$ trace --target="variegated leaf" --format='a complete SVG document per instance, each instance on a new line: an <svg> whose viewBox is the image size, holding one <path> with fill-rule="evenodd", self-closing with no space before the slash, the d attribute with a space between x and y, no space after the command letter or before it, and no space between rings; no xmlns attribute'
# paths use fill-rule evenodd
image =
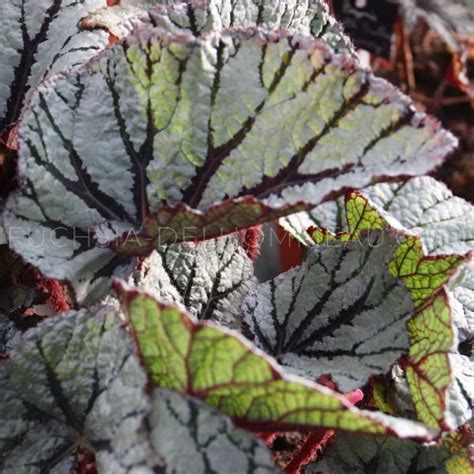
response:
<svg viewBox="0 0 474 474"><path fill-rule="evenodd" d="M343 232L338 237L357 235L361 230L386 228L389 224L401 226L421 236L407 236L401 240L389 268L391 274L400 279L409 290L417 309L417 315L409 322L410 344L409 355L405 362L409 384L418 417L427 424L450 430L458 427L452 420L463 418L450 416L446 400L453 380L449 357L456 345L453 316L449 298L442 286L454 281L453 276L471 258L467 255L441 254L447 252L460 251L464 254L469 248L470 234L474 235L471 205L458 198L454 198L445 186L428 177L424 177L397 184L381 184L365 189L363 194L371 197L376 207L364 197L354 194L348 197L345 204L339 200L319 206L309 213L286 219L286 228L302 242L307 242L309 237L320 243L332 237L334 232ZM310 222L328 226L330 230L322 231L314 230L304 236L303 227ZM426 255L426 247L435 255Z"/></svg>
<svg viewBox="0 0 474 474"><path fill-rule="evenodd" d="M25 101L30 97L31 93L45 77L60 71L66 71L89 60L107 45L107 35L102 32L90 32L82 31L77 27L80 20L95 10L106 5L106 0L3 0L0 4L0 83L0 135L4 128L16 122L20 116Z"/></svg>
<svg viewBox="0 0 474 474"><path fill-rule="evenodd" d="M408 327L410 335L410 349L408 357L404 362L404 367L417 417L429 426L436 427L449 431L456 428L452 423L454 419L449 413L447 400L450 388L454 379L449 357L455 346L455 332L453 326L452 313L448 297L444 289L440 289L432 299L419 308L414 318L409 322Z"/></svg>
<svg viewBox="0 0 474 474"><path fill-rule="evenodd" d="M240 307L244 297L257 283L254 274L253 263L246 255L237 237L224 237L196 244L192 243L177 244L161 247L150 256L142 265L139 273L134 279L135 285L151 293L164 302L177 304L182 306L198 319L219 321L227 326L240 327Z"/></svg>
<svg viewBox="0 0 474 474"><path fill-rule="evenodd" d="M140 253L142 240L148 241L146 252L157 245L186 239L186 227L194 227L190 238L211 238L304 209L301 200L314 205L349 186L361 186L401 174L421 174L435 167L453 147L455 139L432 120L414 111L411 102L392 86L357 67L354 60L332 53L323 43L307 37L265 33L258 31L212 33L200 39L171 36L149 27L140 30L79 71L53 79L39 88L20 130L20 177L22 193L10 198L3 218L13 248L48 276L71 281L81 301L119 266L123 268L128 260L95 245L94 234L117 252ZM117 237L131 232L138 235L138 245L124 246L131 240ZM164 242L160 235L162 229L168 237Z"/></svg>
<svg viewBox="0 0 474 474"><path fill-rule="evenodd" d="M311 248L307 258L301 267L289 271L268 282L261 284L246 297L244 305L244 320L257 346L274 356L279 362L306 377L314 380L328 373L341 390L346 392L365 385L371 375L387 372L402 354L408 351L409 344L406 323L414 313L414 305L409 293L400 279L390 275L388 265L398 247L398 241L404 236L392 230L386 231L375 231L367 235L363 234L355 241L342 242L338 240Z"/></svg>
<svg viewBox="0 0 474 474"><path fill-rule="evenodd" d="M337 51L345 51L355 55L351 42L343 32L342 28L329 13L327 5L323 0L259 0L252 2L245 0L208 0L204 1L194 0L166 5L159 5L166 2L155 0L144 2L138 0L129 0L111 8L104 9L97 11L82 22L88 28L105 28L117 37L122 38L136 27L151 24L177 34L191 34L197 36L222 29L260 27L268 31L284 29L294 33L310 34L320 39Z"/></svg>
<svg viewBox="0 0 474 474"><path fill-rule="evenodd" d="M170 390L155 389L152 395L152 409L148 422L150 427L149 438L154 451L160 456L164 465L162 472L166 474L191 472L195 474L240 473L259 474L279 472L273 463L271 455L264 443L242 430L235 428L230 419L216 410L197 400Z"/></svg>
<svg viewBox="0 0 474 474"><path fill-rule="evenodd" d="M465 253L474 249L474 207L466 201L453 195L446 185L430 177L421 177L398 183L385 183L370 187L364 190L364 196L368 197L373 203L393 217L407 229L420 236L427 251L431 255L454 253Z"/></svg>
<svg viewBox="0 0 474 474"><path fill-rule="evenodd" d="M345 232L334 234L329 230L314 228L306 235L318 246L310 250L310 255L301 268L292 270L270 282L260 285L246 301L245 320L258 346L276 357L278 361L312 378L328 373L343 391L347 391L366 383L371 374L387 372L402 353L408 352L408 334L406 323L412 314L409 309L412 303L418 309L443 286L466 260L463 256L454 255L427 257L423 254L421 239L401 231L390 241L389 221L400 227L399 223L379 213L361 194L348 194L342 211L340 202L322 206L329 210L323 217ZM453 348L453 329L446 329L446 338L440 338L439 332L434 336L447 343L446 352ZM410 354L416 349L415 335L411 335ZM447 373L443 380L449 382L449 363L445 355Z"/></svg>
<svg viewBox="0 0 474 474"><path fill-rule="evenodd" d="M473 328L471 314L474 299L471 291L473 276L472 266L467 266L463 275L447 283L450 290L450 299L445 298L444 321L432 319L424 322L420 319L420 330L412 334L415 342L412 346L411 359L424 361L412 374L410 386L413 394L419 419L434 426L435 422L442 423L446 417L446 429L455 428L472 416L472 393L462 388L469 379L465 374L473 372L474 362L455 353L458 342L454 334L448 335L449 325L456 324L461 340L473 340ZM366 194L377 204L407 228L420 235L424 246L430 255L427 259L432 265L441 253L463 253L474 250L474 207L462 199L454 196L446 186L428 177L413 179L405 183L391 184L381 184L368 188ZM433 283L440 274L435 265L431 272ZM423 350L418 352L419 343L423 345ZM450 260L456 259L456 255L451 255ZM453 373L448 377L448 371Z"/></svg>
<svg viewBox="0 0 474 474"><path fill-rule="evenodd" d="M1 382L0 387L0 469L2 473L10 474L51 472L61 474L73 471L77 451L93 450L99 470L121 474L128 472L135 465L146 465L151 451L142 432L144 420L149 408L144 389L146 378L126 333L121 328L117 317L110 308L104 307L97 310L72 312L50 319L25 334L19 341L7 361L0 363Z"/></svg>
<svg viewBox="0 0 474 474"><path fill-rule="evenodd" d="M313 429L318 426L370 433L388 433L402 437L429 438L431 432L418 424L404 419L397 419L374 412L358 410L338 394L326 388L283 373L272 360L265 356L237 333L203 322L198 322L174 306L164 305L145 293L129 288L118 281L115 286L132 327L143 360L152 382L158 387L173 389L200 399L233 417L238 424L260 431L264 430L275 431L298 428Z"/></svg>
<svg viewBox="0 0 474 474"><path fill-rule="evenodd" d="M396 474L419 473L448 474L467 474L473 470L470 460L469 448L453 439L449 438L439 442L438 445L422 445L410 441L384 437L362 436L356 436L352 434L342 434L337 436L336 442L326 450L323 458L307 466L303 472L307 474L365 474L369 472L375 474Z"/></svg>

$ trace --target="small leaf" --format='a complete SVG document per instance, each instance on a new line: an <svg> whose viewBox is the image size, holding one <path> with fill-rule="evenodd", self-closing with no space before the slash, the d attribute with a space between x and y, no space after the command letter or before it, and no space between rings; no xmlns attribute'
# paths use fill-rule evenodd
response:
<svg viewBox="0 0 474 474"><path fill-rule="evenodd" d="M234 427L230 419L202 402L173 391L155 389L152 395L152 410L148 420L151 444L166 466L164 473L180 473L191 472L195 474L236 472L237 473L274 473L279 472L274 465L270 453L262 441L258 440L248 433Z"/></svg>
<svg viewBox="0 0 474 474"><path fill-rule="evenodd" d="M255 349L237 333L217 327L205 322L196 322L176 307L164 305L144 293L127 288L123 283L116 282L115 286L134 331L141 355L152 381L157 387L173 389L202 400L234 418L239 424L258 430L276 431L297 428L310 429L319 426L372 433L389 433L404 437L428 438L431 434L420 425L404 419L395 419L378 413L359 410L353 407L341 396L324 387L283 374L274 362Z"/></svg>
<svg viewBox="0 0 474 474"><path fill-rule="evenodd" d="M0 68L2 72L0 82L0 136L6 127L16 122L21 114L23 105L30 97L32 92L44 78L60 71L68 70L89 60L107 45L107 36L102 32L82 32L77 25L82 18L106 4L105 0L86 0L75 2L63 0L29 0L19 1L5 0L0 3L0 41L2 45L0 49Z"/></svg>
<svg viewBox="0 0 474 474"><path fill-rule="evenodd" d="M104 306L100 309L66 313L48 320L25 334L11 353L8 360L0 364L0 419L0 470L6 474L52 472L65 473L73 469L75 451L82 448L94 450L98 468L105 472L124 473L137 463L144 463L148 454L148 446L140 431L149 407L144 391L145 377L129 341L112 309Z"/></svg>
<svg viewBox="0 0 474 474"><path fill-rule="evenodd" d="M257 346L274 356L279 363L289 367L301 375L314 380L328 373L341 391L347 392L366 384L371 375L387 372L400 356L408 351L409 344L406 324L414 312L413 303L401 280L389 274L388 265L398 247L398 242L403 235L391 229L386 231L375 231L348 236L351 240L344 242L336 241L314 246L302 266L280 275L272 281L261 284L246 297L244 305L244 320Z"/></svg>
<svg viewBox="0 0 474 474"><path fill-rule="evenodd" d="M189 34L197 36L210 32L233 28L238 29L253 27L260 27L268 31L284 29L294 33L310 34L320 39L337 51L346 51L355 55L350 39L343 33L343 29L328 12L327 4L319 0L312 0L298 3L293 0L267 0L253 3L233 2L229 0L189 1L160 6L158 0L149 0L145 2L138 0L121 1L119 5L97 11L83 21L83 26L90 28L105 28L117 37L122 38L136 27L151 24L176 34Z"/></svg>
<svg viewBox="0 0 474 474"><path fill-rule="evenodd" d="M178 244L161 247L142 264L139 276L134 278L134 285L151 293L162 301L183 306L191 314L199 319L217 321L228 326L239 327L240 307L244 297L256 284L252 262L245 253L237 237L226 237L195 244L191 243Z"/></svg>
<svg viewBox="0 0 474 474"><path fill-rule="evenodd" d="M79 301L103 294L107 280L117 267L124 275L129 260L99 246L104 244L126 253L150 252L150 246L185 240L186 226L195 228L187 240L219 236L313 206L351 186L363 186L396 176L426 173L442 161L456 141L433 120L414 112L411 101L388 83L359 68L354 59L335 54L319 40L280 32L267 34L257 30L213 33L201 38L167 35L161 30L144 27L78 71L55 77L38 89L20 127L20 180L23 192L9 198L4 215L5 228L11 235L10 246L49 277L71 281ZM104 236L108 228L115 244L118 236L138 235L138 246L128 239L115 246ZM142 249L142 238L152 240ZM161 229L167 237L160 240Z"/></svg>

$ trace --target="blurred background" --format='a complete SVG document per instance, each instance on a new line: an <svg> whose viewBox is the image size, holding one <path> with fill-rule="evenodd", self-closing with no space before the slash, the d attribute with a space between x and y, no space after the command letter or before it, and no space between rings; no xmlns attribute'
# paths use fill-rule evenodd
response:
<svg viewBox="0 0 474 474"><path fill-rule="evenodd" d="M360 52L362 62L372 67L376 75L385 77L414 99L419 109L437 116L446 128L452 131L460 140L459 149L437 173L436 177L446 183L455 194L474 203L474 85L472 81L474 77L474 0L328 0L328 4L339 21L343 23L347 32Z"/></svg>

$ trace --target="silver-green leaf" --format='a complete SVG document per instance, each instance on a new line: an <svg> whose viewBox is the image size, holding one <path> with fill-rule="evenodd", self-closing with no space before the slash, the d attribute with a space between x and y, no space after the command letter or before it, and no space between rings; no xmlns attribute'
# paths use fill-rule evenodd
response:
<svg viewBox="0 0 474 474"><path fill-rule="evenodd" d="M123 274L131 255L146 255L160 245L220 236L315 205L350 186L358 187L403 174L423 174L441 162L456 142L431 119L414 111L411 101L388 83L357 67L355 60L343 55L335 55L322 42L309 37L256 30L218 32L199 38L166 34L163 30L144 27L78 71L56 77L39 88L20 128L20 193L9 198L3 218L12 248L48 276L71 281L80 301L99 291L117 268Z"/></svg>
<svg viewBox="0 0 474 474"><path fill-rule="evenodd" d="M146 377L133 350L132 345L111 308L105 307L100 309L70 312L48 320L23 335L8 359L0 364L1 383L0 390L0 470L6 474L38 473L42 472L67 473L72 469L78 450L92 450L99 468L105 472L124 473L138 463L144 463L150 453L146 439L141 434L144 418L150 407L144 391Z"/></svg>
<svg viewBox="0 0 474 474"><path fill-rule="evenodd" d="M165 463L164 473L173 473L214 474L231 472L259 474L279 472L273 462L269 451L263 442L244 431L236 428L228 417L200 401L174 391L155 389L152 395L152 409L148 422L150 427L149 436L152 447Z"/></svg>
<svg viewBox="0 0 474 474"><path fill-rule="evenodd" d="M468 470L451 471L454 472L470 472L468 457L464 454L454 454L450 452L449 445L435 446L426 446L409 441L384 437L362 436L356 436L352 434L338 434L335 443L327 448L323 458L307 466L303 472L307 474L365 474L369 472L375 474L392 474L421 473L446 474L450 472L447 466L454 461L458 461L457 457L461 458L460 466Z"/></svg>
<svg viewBox="0 0 474 474"><path fill-rule="evenodd" d="M16 122L20 116L24 104L41 81L51 74L68 70L89 60L107 45L107 35L102 32L91 32L83 31L77 26L80 20L95 10L106 5L106 0L3 0L0 4L0 83L0 133L8 126Z"/></svg>
<svg viewBox="0 0 474 474"><path fill-rule="evenodd" d="M257 345L274 356L282 364L313 380L328 373L341 390L346 392L365 385L371 375L385 373L409 347L406 323L414 312L413 301L401 281L388 273L388 263L393 257L401 236L392 229L388 231L375 231L354 241L345 242L337 241L311 248L309 255L301 267L289 271L268 282L259 285L246 299L244 305L244 320Z"/></svg>
<svg viewBox="0 0 474 474"><path fill-rule="evenodd" d="M166 2L154 0L145 2L138 0L129 0L113 7L96 11L82 22L89 29L104 28L120 39L135 28L149 23L176 34L191 34L197 36L213 31L232 28L260 27L268 31L284 29L294 33L310 34L320 39L337 51L345 51L355 56L355 52L349 38L344 34L343 29L329 13L328 5L323 0L259 0L255 1L241 0L210 0L205 2L193 0L180 3L162 4Z"/></svg>
<svg viewBox="0 0 474 474"><path fill-rule="evenodd" d="M134 283L140 288L150 292L163 302L177 304L186 308L189 313L200 319L217 321L228 326L235 327L239 326L240 307L244 297L257 283L254 273L253 262L248 258L237 237L224 237L200 243L184 243L160 247L142 265L139 273L135 276Z"/></svg>

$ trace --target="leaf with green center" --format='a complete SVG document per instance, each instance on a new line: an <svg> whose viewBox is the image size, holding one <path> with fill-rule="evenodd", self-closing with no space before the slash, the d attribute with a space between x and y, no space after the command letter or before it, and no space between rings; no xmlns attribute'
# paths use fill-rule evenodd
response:
<svg viewBox="0 0 474 474"><path fill-rule="evenodd" d="M357 67L355 60L334 53L319 40L281 32L269 34L256 30L213 33L201 38L168 35L161 30L148 27L139 30L80 70L56 77L39 88L21 125L19 176L23 192L9 198L3 218L13 248L48 277L70 280L81 301L106 281L116 267L123 269L129 259L114 252L143 253L141 241L151 239L150 246L187 239L216 237L315 205L349 186L362 186L399 175L426 173L441 162L456 142L432 120L414 111L411 101L386 82ZM139 235L136 245L117 236L131 233ZM92 237L94 233L116 251L99 247Z"/></svg>
<svg viewBox="0 0 474 474"><path fill-rule="evenodd" d="M329 225L329 230L313 229L308 233L316 243L336 239L340 241L358 237L361 230L375 230L393 225L421 234L420 237L409 235L400 240L392 261L389 265L389 273L402 281L409 291L417 309L417 314L409 324L410 348L406 363L408 380L418 418L433 427L440 426L444 429L452 429L459 426L450 415L446 400L453 379L449 357L455 346L455 335L451 307L443 286L451 281L460 268L470 260L470 255L442 255L443 251L451 252L456 250L464 252L470 249L469 239L464 242L466 235L474 234L472 206L459 198L454 198L447 188L431 178L416 178L402 184L380 184L367 189L363 194L370 197L377 206L371 205L367 198L355 193L349 194L344 207L340 200L320 206L309 213L287 219L286 226L302 243L309 240L303 236L302 224L312 222ZM425 255L424 246L433 251L433 255Z"/></svg>
<svg viewBox="0 0 474 474"><path fill-rule="evenodd" d="M395 474L418 473L449 474L466 474L473 471L469 459L469 453L465 446L449 439L445 439L437 445L422 445L410 441L384 437L364 436L357 436L348 433L339 435L335 443L326 449L323 459L307 466L304 470L305 474L365 474L369 472L375 474Z"/></svg>
<svg viewBox="0 0 474 474"><path fill-rule="evenodd" d="M240 327L240 307L244 297L257 283L254 275L253 262L248 258L237 237L225 237L196 244L190 243L177 244L161 247L142 264L140 274L134 278L134 285L151 293L164 302L177 304L186 308L191 314L199 319L217 321L227 326Z"/></svg>
<svg viewBox="0 0 474 474"><path fill-rule="evenodd" d="M77 450L93 450L99 468L105 472L124 473L139 462L145 464L150 449L141 433L142 425L149 408L144 389L146 377L133 350L130 341L111 308L105 307L100 309L66 313L50 319L23 335L8 359L0 364L0 452L0 471L7 474L51 472L62 473L71 472Z"/></svg>
<svg viewBox="0 0 474 474"><path fill-rule="evenodd" d="M202 400L234 418L239 424L258 430L276 431L295 428L312 429L318 426L371 433L389 433L404 437L430 437L430 432L417 423L402 419L395 419L378 413L359 410L353 407L341 396L324 387L282 373L274 362L252 346L237 333L217 327L205 322L197 322L174 306L163 305L145 293L130 289L120 282L116 282L115 286L131 324L141 355L152 381L157 387L173 389Z"/></svg>
<svg viewBox="0 0 474 474"><path fill-rule="evenodd" d="M392 229L383 231L361 232L356 241L343 241L327 241L327 245L314 246L302 266L280 275L273 280L259 285L246 297L243 309L245 322L254 342L261 348L276 358L278 362L301 375L314 380L323 375L329 374L340 390L346 392L365 385L371 376L387 372L400 356L408 351L409 344L406 324L413 314L414 306L409 294L400 279L390 275L388 268L389 261L393 258L402 234Z"/></svg>
<svg viewBox="0 0 474 474"><path fill-rule="evenodd" d="M423 369L413 372L410 386L415 400L419 419L434 426L436 420L446 428L455 428L471 416L472 395L462 387L467 385L465 373L472 373L474 364L469 360L450 353L455 351L457 343L456 338L448 332L453 324L457 325L460 336L463 340L473 340L473 333L470 308L474 307L471 288L474 273L469 265L462 276L447 282L452 298L446 303L444 323L440 325L434 320L424 326L425 334L419 333L414 337L413 350L410 354L410 359L419 360L419 355L415 349L420 341L429 341L424 350ZM368 188L365 193L373 202L400 222L403 226L420 235L423 245L428 250L430 265L443 253L462 253L474 250L474 207L469 203L457 197L443 184L429 177L411 179L405 183L381 184ZM430 279L433 282L441 277L441 272ZM453 262L459 257L452 255L448 257ZM453 374L448 379L447 373L450 367ZM449 261L445 260L443 265L449 268ZM443 412L448 425L443 422ZM435 274L437 263L433 268Z"/></svg>
<svg viewBox="0 0 474 474"><path fill-rule="evenodd" d="M91 28L105 28L117 37L122 38L135 28L149 23L176 34L191 34L197 36L213 31L232 28L237 29L253 27L260 27L268 31L285 29L291 32L312 35L320 39L337 51L345 51L355 55L350 39L343 33L343 29L329 13L327 4L320 0L306 0L302 2L293 0L261 0L254 2L224 0L192 1L162 5L157 0L145 2L138 0L130 0L119 5L95 12L82 22L84 27Z"/></svg>
<svg viewBox="0 0 474 474"><path fill-rule="evenodd" d="M448 389L453 381L453 377L448 354L454 349L455 341L450 304L445 289L440 289L434 298L417 311L417 315L407 324L410 336L410 349L408 357L404 362L404 366L413 401L418 419L430 426L435 427L439 426L443 429L450 430L454 428L447 419L447 397Z"/></svg>
<svg viewBox="0 0 474 474"><path fill-rule="evenodd" d="M367 198L380 210L385 212L384 218L393 218L404 228L421 237L424 247L429 255L433 255L453 253L465 253L474 249L474 208L470 203L456 196L443 184L430 177L418 177L403 182L393 183L383 183L368 187L363 190L363 195ZM327 229L335 233L347 230L345 215L344 203L341 199L320 205L308 213L302 213L282 219L282 223L293 236L305 242L304 235L308 228L314 226Z"/></svg>
<svg viewBox="0 0 474 474"><path fill-rule="evenodd" d="M80 64L84 64L107 45L107 35L102 32L91 33L80 30L77 25L80 20L97 9L106 5L106 0L85 0L81 1L63 0L3 0L0 4L0 41L1 45L0 52L0 136L6 127L15 123L20 116L24 104L30 97L32 92L45 77L58 72L68 70Z"/></svg>
<svg viewBox="0 0 474 474"><path fill-rule="evenodd" d="M152 446L161 458L166 466L164 473L180 473L191 472L195 474L240 473L259 474L279 472L273 463L271 455L264 443L242 430L235 428L230 419L202 402L173 391L155 389L152 395L152 408L148 422L150 426L149 437Z"/></svg>

